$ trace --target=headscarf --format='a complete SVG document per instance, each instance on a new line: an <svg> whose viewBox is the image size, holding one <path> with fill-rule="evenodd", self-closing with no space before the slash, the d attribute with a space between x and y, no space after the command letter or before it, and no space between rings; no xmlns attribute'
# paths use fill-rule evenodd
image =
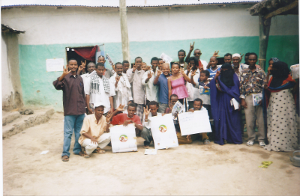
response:
<svg viewBox="0 0 300 196"><path fill-rule="evenodd" d="M271 73L273 77L271 82L269 86L275 88L281 86L284 80L288 78L290 72L287 64L281 61L276 61L278 62L274 62L273 65L271 72Z"/></svg>
<svg viewBox="0 0 300 196"><path fill-rule="evenodd" d="M232 68L231 64L227 63L223 64L221 68L220 79L227 87L234 86L233 76L235 73L233 69ZM224 69L228 69L226 71L222 70Z"/></svg>
<svg viewBox="0 0 300 196"><path fill-rule="evenodd" d="M280 61L277 57L272 57L272 58L271 57L269 61L273 60L271 61L273 61L273 63Z"/></svg>

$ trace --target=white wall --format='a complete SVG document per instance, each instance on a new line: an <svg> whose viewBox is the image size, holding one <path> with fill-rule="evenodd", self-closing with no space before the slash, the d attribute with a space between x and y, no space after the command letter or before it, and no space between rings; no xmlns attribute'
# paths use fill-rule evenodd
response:
<svg viewBox="0 0 300 196"><path fill-rule="evenodd" d="M2 36L1 37L1 59L2 83L2 103L3 105L7 105L9 103L7 103L10 99L10 97L14 91L11 79L10 67L7 56L7 46Z"/></svg>
<svg viewBox="0 0 300 196"><path fill-rule="evenodd" d="M251 6L242 6L232 5L227 7L211 6L205 6L185 8L173 8L169 10L165 8L148 8L144 9L136 8L132 8L128 9L128 28L130 41L156 41L179 40L240 36L258 36L259 31L258 26L258 17L251 16L246 9ZM68 7L63 7L61 10L54 7L27 7L23 8L15 8L2 10L2 23L7 24L17 29L26 31L26 33L19 36L19 43L27 45L50 44L75 43L98 43L121 42L119 15L117 8L90 8L80 7L76 8ZM298 16L276 16L272 21L270 35L298 35Z"/></svg>

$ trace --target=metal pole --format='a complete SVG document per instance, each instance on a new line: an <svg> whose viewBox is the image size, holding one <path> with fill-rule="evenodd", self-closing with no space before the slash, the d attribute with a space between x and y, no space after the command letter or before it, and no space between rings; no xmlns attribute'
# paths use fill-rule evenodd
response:
<svg viewBox="0 0 300 196"><path fill-rule="evenodd" d="M127 19L127 13L126 0L119 0L119 6L120 20L121 32L122 48L123 60L128 60L130 63L129 46L128 34Z"/></svg>

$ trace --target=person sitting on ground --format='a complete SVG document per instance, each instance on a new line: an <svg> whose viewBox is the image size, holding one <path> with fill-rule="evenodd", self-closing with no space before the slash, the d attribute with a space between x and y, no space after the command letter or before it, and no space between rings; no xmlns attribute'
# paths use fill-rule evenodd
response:
<svg viewBox="0 0 300 196"><path fill-rule="evenodd" d="M103 103L99 102L94 104L95 108L95 113L93 114L87 115L84 119L82 128L80 132L81 135L78 141L79 142L81 146L85 148L85 153L84 157L89 158L94 151L101 154L105 153L106 152L102 149L107 146L111 140L109 130L110 120L110 116L105 117L103 114L104 114L104 109L105 105Z"/></svg>
<svg viewBox="0 0 300 196"><path fill-rule="evenodd" d="M181 136L180 125L179 127L178 117L178 113L174 113L176 114L173 114L173 120L176 131L176 133L178 140L179 144L188 144L192 143L192 139L191 136ZM178 100L178 96L176 94L172 94L170 97L169 106L170 107L166 108L165 113L161 115L163 115L167 114L172 113L172 111L173 107Z"/></svg>
<svg viewBox="0 0 300 196"><path fill-rule="evenodd" d="M142 131L143 127L141 122L139 116L135 115L137 106L138 105L134 103L130 103L127 110L128 114L124 113L116 114L120 111L122 111L124 110L124 106L119 106L118 108L120 109L115 110L112 114L112 118L113 116L111 123L113 125L122 125L126 126L131 123L133 123L137 130L137 133L140 131Z"/></svg>
<svg viewBox="0 0 300 196"><path fill-rule="evenodd" d="M145 109L144 107L143 129L141 133L141 137L145 139L144 143L144 147L147 149L148 148L152 140L153 142L153 139L151 129L151 117L160 116L162 116L162 114L157 112L159 107L158 103L154 101L151 101ZM149 110L148 108L149 105Z"/></svg>
<svg viewBox="0 0 300 196"><path fill-rule="evenodd" d="M207 110L203 107L202 106L202 100L198 98L194 100L194 108L189 109L189 112L199 111L202 110L200 111L205 110L207 113ZM202 135L202 140L204 144L209 144L210 142L209 138L207 134L208 133L200 133L201 137Z"/></svg>

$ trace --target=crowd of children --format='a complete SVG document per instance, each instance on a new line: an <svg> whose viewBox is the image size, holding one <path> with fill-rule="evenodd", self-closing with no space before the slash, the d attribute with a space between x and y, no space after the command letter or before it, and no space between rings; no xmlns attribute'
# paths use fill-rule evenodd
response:
<svg viewBox="0 0 300 196"><path fill-rule="evenodd" d="M166 63L161 59L154 57L150 61L151 66L147 66L141 57L136 57L132 67L128 61L115 63L112 70L105 68L105 56L99 56L96 63L90 62L85 69L83 61L79 67L76 59L69 59L68 64L63 73L53 84L57 90L63 90L64 119L64 141L62 157L62 161L69 161L69 152L73 130L75 134L74 154L81 155L87 158L94 152L104 153L103 148L110 143L109 127L115 125L126 125L134 122L138 135L145 139L144 146L148 148L153 140L151 130L151 124L150 117L163 115L171 112L174 105L178 101L184 105L184 112L192 112L198 110L207 110L213 126L213 131L210 135L205 133L199 134L204 144L209 144L211 140L221 145L228 143L241 144L245 123L247 130L248 138L247 145L252 146L256 137L255 128L257 128L259 145L269 150L280 151L290 151L298 148L296 123L297 119L293 97L291 89L295 92L298 88L298 84L290 75L288 65L275 58L270 59L270 64L267 75L257 64L257 54L248 52L245 56L245 63L241 63L242 58L241 54L225 54L223 65L218 63L218 53L215 52L208 63L200 58L202 53L191 44L188 56L183 49L178 51L178 62ZM188 144L197 139L198 135L181 136L177 116L174 116L174 123L177 133L179 144ZM276 113L277 109L281 111L280 118ZM194 56L190 57L193 50ZM81 146L86 149L81 151ZM258 103L254 103L257 98Z"/></svg>

